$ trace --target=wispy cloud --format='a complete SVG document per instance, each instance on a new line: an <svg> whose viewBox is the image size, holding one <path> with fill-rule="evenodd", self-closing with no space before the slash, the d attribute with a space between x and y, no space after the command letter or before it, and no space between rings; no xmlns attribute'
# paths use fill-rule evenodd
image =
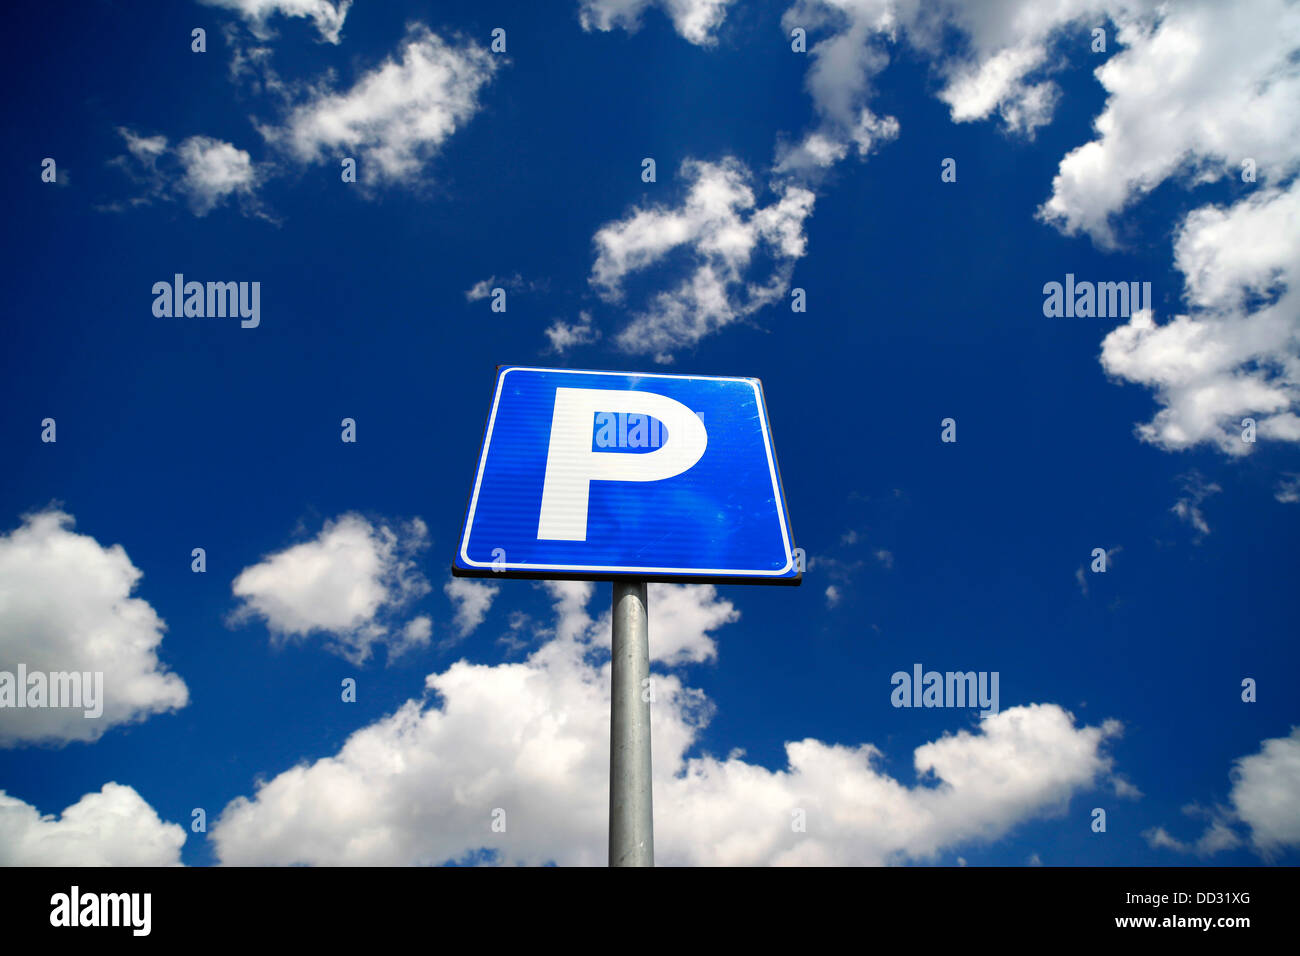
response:
<svg viewBox="0 0 1300 956"><path fill-rule="evenodd" d="M579 19L584 30L609 31L619 27L633 33L640 28L642 13L653 7L659 7L671 20L676 31L691 43L708 47L716 43L715 32L725 18L728 7L733 0L580 0Z"/></svg>
<svg viewBox="0 0 1300 956"><path fill-rule="evenodd" d="M332 44L339 44L340 34L352 0L259 0L199 0L203 5L222 8L237 13L247 24L250 31L261 40L272 39L275 35L270 25L271 19L277 15L288 18L308 18L314 23L322 39Z"/></svg>
<svg viewBox="0 0 1300 956"><path fill-rule="evenodd" d="M1183 487L1183 493L1170 510L1183 521L1195 529L1198 539L1210 534L1210 528L1200 506L1209 496L1221 492L1221 487L1216 483L1207 483L1198 472L1194 471L1179 477Z"/></svg>

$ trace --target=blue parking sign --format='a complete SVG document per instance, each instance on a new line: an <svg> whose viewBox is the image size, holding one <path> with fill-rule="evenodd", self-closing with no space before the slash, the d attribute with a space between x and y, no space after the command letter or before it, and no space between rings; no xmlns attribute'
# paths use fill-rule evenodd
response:
<svg viewBox="0 0 1300 956"><path fill-rule="evenodd" d="M799 584L803 568L793 544L761 383L753 378L607 372L506 366L498 369L496 387L462 535L452 569L456 576L599 579L632 578L649 581Z"/></svg>

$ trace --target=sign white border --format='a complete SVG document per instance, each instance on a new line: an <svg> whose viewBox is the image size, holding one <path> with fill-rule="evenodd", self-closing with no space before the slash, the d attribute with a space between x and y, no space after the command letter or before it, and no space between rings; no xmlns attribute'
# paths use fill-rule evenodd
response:
<svg viewBox="0 0 1300 956"><path fill-rule="evenodd" d="M467 567L474 568L532 571L553 571L574 574L586 573L597 574L626 573L730 576L735 577L781 577L792 569L794 561L790 542L785 503L776 469L764 402L758 380L750 378L696 375L681 375L508 366L500 373L481 453L477 474L463 533L459 556ZM615 376L623 378L727 381L748 383L754 390L778 518L787 561L781 570L686 568L546 564L504 562L496 564L471 560L467 551L500 398L507 376L513 371L523 371Z"/></svg>

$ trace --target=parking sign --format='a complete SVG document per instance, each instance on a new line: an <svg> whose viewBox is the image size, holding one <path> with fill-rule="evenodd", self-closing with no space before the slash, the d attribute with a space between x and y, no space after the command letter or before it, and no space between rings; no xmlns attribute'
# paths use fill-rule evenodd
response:
<svg viewBox="0 0 1300 956"><path fill-rule="evenodd" d="M650 581L797 584L801 581L760 381L752 378L586 371L509 366L500 368L463 531L452 569L457 576L602 579L629 578Z"/></svg>

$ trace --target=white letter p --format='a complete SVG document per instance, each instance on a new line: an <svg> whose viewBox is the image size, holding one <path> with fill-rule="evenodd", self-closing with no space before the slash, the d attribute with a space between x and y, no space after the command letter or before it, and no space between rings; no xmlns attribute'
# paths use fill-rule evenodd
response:
<svg viewBox="0 0 1300 956"><path fill-rule="evenodd" d="M682 474L697 463L707 448L707 433L702 421L690 408L669 397L649 392L559 387L556 392L537 535L537 539L586 541L590 481L656 481ZM649 414L667 426L667 438L661 446L647 453L593 451L594 417L597 412Z"/></svg>

